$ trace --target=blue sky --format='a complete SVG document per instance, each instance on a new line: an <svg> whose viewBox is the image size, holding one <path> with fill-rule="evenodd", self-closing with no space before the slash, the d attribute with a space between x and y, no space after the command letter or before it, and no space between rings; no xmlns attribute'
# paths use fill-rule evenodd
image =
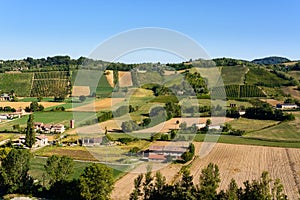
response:
<svg viewBox="0 0 300 200"><path fill-rule="evenodd" d="M194 39L206 50L210 57L231 57L251 60L255 58L273 55L285 56L291 59L300 59L300 22L298 14L300 7L300 1L294 0L281 1L263 0L239 1L232 0L224 1L220 0L192 1L126 0L99 1L45 0L15 0L5 1L0 0L0 59L8 59L32 57L44 57L56 55L69 55L74 58L81 56L87 56L102 42L111 36L130 29L148 27L161 27L176 30Z"/></svg>

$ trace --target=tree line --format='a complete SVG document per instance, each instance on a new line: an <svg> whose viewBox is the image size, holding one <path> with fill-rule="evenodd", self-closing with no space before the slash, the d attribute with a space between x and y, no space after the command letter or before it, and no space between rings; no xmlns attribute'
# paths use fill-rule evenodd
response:
<svg viewBox="0 0 300 200"><path fill-rule="evenodd" d="M145 175L141 174L134 180L134 189L130 195L130 200L154 200L158 199L179 200L194 200L198 199L217 200L283 200L287 199L287 195L283 192L284 188L279 179L272 180L269 176L268 172L263 172L260 178L257 180L250 181L248 180L243 183L244 187L239 187L234 179L232 179L226 190L218 190L221 180L218 166L212 163L210 163L206 168L202 169L198 184L194 184L193 179L194 179L187 167L183 167L181 171L181 179L174 184L168 184L165 177L159 172L155 172L157 173L153 176L149 170Z"/></svg>

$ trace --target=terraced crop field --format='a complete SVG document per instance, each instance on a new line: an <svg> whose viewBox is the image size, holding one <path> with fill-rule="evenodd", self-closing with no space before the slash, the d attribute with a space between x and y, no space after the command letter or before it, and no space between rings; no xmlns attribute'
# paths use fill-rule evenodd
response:
<svg viewBox="0 0 300 200"><path fill-rule="evenodd" d="M0 76L0 88L1 92L5 92L10 93L13 89L15 93L17 96L30 96L32 79L33 77L33 73L9 73L5 74L1 73Z"/></svg>

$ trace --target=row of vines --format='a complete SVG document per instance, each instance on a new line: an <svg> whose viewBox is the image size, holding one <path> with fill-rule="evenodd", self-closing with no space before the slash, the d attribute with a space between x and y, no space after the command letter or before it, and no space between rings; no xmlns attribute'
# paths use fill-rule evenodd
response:
<svg viewBox="0 0 300 200"><path fill-rule="evenodd" d="M224 96L224 90L225 88L226 95L227 97L234 98L239 98L258 97L265 97L265 95L261 89L257 86L253 85L227 85L223 87L216 87L212 89L212 97L219 98L225 97Z"/></svg>
<svg viewBox="0 0 300 200"><path fill-rule="evenodd" d="M35 97L40 96L66 96L68 95L70 91L69 78L69 72L59 72L53 71L55 72L38 72L34 73L34 77L31 90L31 96Z"/></svg>

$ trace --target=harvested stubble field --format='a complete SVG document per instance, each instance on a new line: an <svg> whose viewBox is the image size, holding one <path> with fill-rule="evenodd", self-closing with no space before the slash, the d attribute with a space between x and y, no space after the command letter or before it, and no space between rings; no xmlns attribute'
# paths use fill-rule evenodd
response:
<svg viewBox="0 0 300 200"><path fill-rule="evenodd" d="M31 102L10 102L2 101L4 102L0 102L0 107L2 107L9 106L16 109L20 108L24 108L28 106L30 106ZM42 105L46 108L49 107L58 106L64 104L63 102L40 102L38 103Z"/></svg>
<svg viewBox="0 0 300 200"><path fill-rule="evenodd" d="M191 166L191 173L194 177L194 182L198 184L201 170L211 162L216 164L219 166L221 179L220 189L227 189L231 179L234 178L240 187L244 181L249 180L258 179L263 171L268 171L272 179L280 178L285 188L285 193L288 195L289 199L298 199L299 196L297 191L300 187L300 156L299 158L300 149L279 148L273 147L249 146L242 145L222 144L218 143L208 155L204 158L196 157ZM195 143L196 150L200 148L203 143Z"/></svg>
<svg viewBox="0 0 300 200"><path fill-rule="evenodd" d="M71 109L69 110L73 111L90 112L106 110L111 110L112 108L112 107L121 102L125 99L123 98L106 98L104 99L98 100L91 103L80 106Z"/></svg>
<svg viewBox="0 0 300 200"><path fill-rule="evenodd" d="M260 99L260 100L269 104L273 106L276 106L277 104L281 104L284 102L282 101L281 101L273 99Z"/></svg>
<svg viewBox="0 0 300 200"><path fill-rule="evenodd" d="M133 85L132 81L131 72L123 71L118 71L119 81L119 83L118 83L120 87L129 87Z"/></svg>
<svg viewBox="0 0 300 200"><path fill-rule="evenodd" d="M105 74L107 81L111 87L114 87L114 81L113 74L113 70L107 70L106 69Z"/></svg>
<svg viewBox="0 0 300 200"><path fill-rule="evenodd" d="M118 200L120 200L129 199L130 193L133 191L134 187L134 180L141 172L145 172L147 168L148 164L147 163L143 163L143 164L139 166L133 170L129 173L128 173L120 179L115 183L113 193L112 191L111 199ZM166 178L166 182L169 183L173 182L174 177L176 177L181 168L181 164L173 164L167 165L156 164L156 166L152 165L153 175L155 175L156 171L160 171ZM156 167L158 170L155 171Z"/></svg>
<svg viewBox="0 0 300 200"><path fill-rule="evenodd" d="M90 94L90 87L88 86L73 86L72 91L72 95L73 97L77 96L81 96L81 95L85 96L89 96Z"/></svg>
<svg viewBox="0 0 300 200"><path fill-rule="evenodd" d="M222 144L218 143L206 157L200 158L198 155L191 164L190 171L194 178L193 180L195 184L199 184L199 177L203 168L207 166L211 162L217 164L219 167L221 179L220 188L226 190L232 178L236 180L239 186L242 186L244 181L249 180L258 179L263 171L268 171L272 179L279 178L286 189L284 192L288 195L289 199L298 199L298 190L300 187L300 156L299 158L300 149L280 148L242 145ZM112 195L112 199L128 199L129 195L133 190L134 180L138 176L142 166L127 174L117 181ZM183 165L177 164L171 164L159 170L167 179L167 183L173 183L179 179L178 173ZM201 147L202 143L198 142L194 142L197 153Z"/></svg>
<svg viewBox="0 0 300 200"><path fill-rule="evenodd" d="M179 129L179 127L180 123L185 122L187 123L187 126L191 126L195 123L206 123L207 119L211 119L211 118L202 117L200 118L173 118L165 122L159 124L153 127L137 131L135 131L135 133L144 132L154 133L159 132L164 133L168 132L172 129ZM221 124L224 122L228 122L233 120L233 118L214 117L213 119L212 117L212 121L214 124ZM179 124L175 123L179 120ZM221 122L219 123L215 123L213 122Z"/></svg>

